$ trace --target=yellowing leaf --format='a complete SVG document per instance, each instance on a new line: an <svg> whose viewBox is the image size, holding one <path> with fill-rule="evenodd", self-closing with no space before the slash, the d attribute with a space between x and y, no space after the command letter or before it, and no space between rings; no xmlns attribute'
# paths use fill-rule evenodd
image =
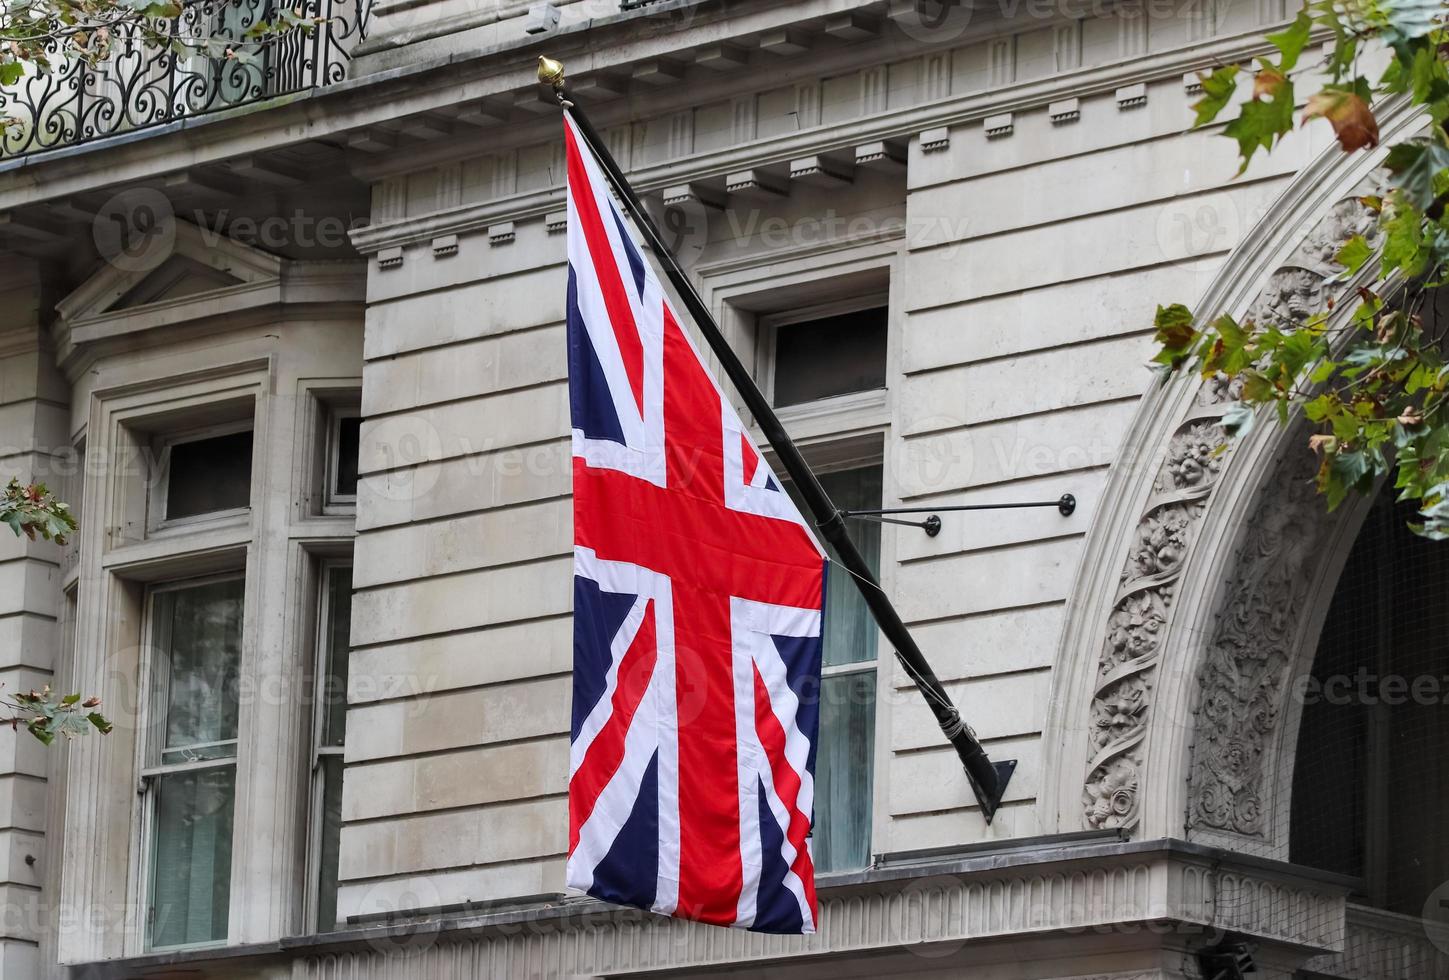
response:
<svg viewBox="0 0 1449 980"><path fill-rule="evenodd" d="M1271 98L1275 97L1279 89L1287 80L1285 74L1270 66L1266 65L1255 74L1253 98Z"/></svg>
<svg viewBox="0 0 1449 980"><path fill-rule="evenodd" d="M1378 145L1379 131L1377 122L1367 102L1356 93L1339 90L1326 90L1311 96L1308 100L1303 118L1305 122L1311 119L1321 117L1329 120L1344 151L1350 152L1367 147L1371 148Z"/></svg>

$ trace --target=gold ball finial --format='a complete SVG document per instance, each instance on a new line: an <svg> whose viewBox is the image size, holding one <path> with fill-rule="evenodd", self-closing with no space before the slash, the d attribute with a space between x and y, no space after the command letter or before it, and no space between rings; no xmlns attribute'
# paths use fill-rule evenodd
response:
<svg viewBox="0 0 1449 980"><path fill-rule="evenodd" d="M540 55L537 75L539 82L550 86L556 90L561 90L565 80L565 72L564 65L559 61Z"/></svg>

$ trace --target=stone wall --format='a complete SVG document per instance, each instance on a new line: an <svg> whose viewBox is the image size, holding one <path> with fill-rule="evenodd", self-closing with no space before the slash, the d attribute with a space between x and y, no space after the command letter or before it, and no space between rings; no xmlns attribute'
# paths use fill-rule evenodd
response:
<svg viewBox="0 0 1449 980"><path fill-rule="evenodd" d="M1082 40L1086 69L1033 55L1033 32L988 22L946 44L913 39L885 21L842 55L828 39L787 65L758 50L702 78L696 100L673 88L600 102L595 121L655 207L672 204L680 254L748 362L758 356L757 315L800 297L815 301L868 279L890 292L892 342L885 402L827 422L801 415L788 421L805 443L882 431L887 506L1078 498L1071 519L1045 509L947 517L939 538L906 527L885 530L883 579L948 688L994 757L1020 760L998 821L988 829L918 693L885 661L880 675L874 853L1075 829L1037 811L1041 748L1061 625L1098 498L1140 395L1149 386L1150 328L1155 303L1193 300L1315 147L1300 137L1235 181L1233 146L1214 131L1184 132L1196 94L1184 79L1185 35L1151 34L1142 50ZM560 891L564 848L569 644L569 481L562 313L564 270L560 146L552 115L478 155L461 147L410 169L404 153L379 162L373 225L355 239L370 254L354 669L389 696L353 707L342 864L344 916ZM1149 64L1114 59L1167 51Z"/></svg>

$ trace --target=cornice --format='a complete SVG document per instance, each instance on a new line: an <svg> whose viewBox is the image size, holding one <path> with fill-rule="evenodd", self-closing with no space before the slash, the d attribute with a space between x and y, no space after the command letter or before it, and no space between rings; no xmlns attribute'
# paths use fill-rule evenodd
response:
<svg viewBox="0 0 1449 980"><path fill-rule="evenodd" d="M707 30L641 32L649 15L675 6L694 9L696 4L680 0L574 24L547 34L473 47L357 76L332 85L269 102L240 107L0 163L0 211L151 177L175 166L200 166L263 150L312 141L336 142L336 137L372 126L390 126L405 118L430 113L446 115L480 100L517 97L535 87L533 58L540 52L571 57L574 73L621 71L649 58L685 58L696 48L809 22L850 6L824 0L798 4L752 4L722 19L700 16ZM1268 49L1257 30L1134 59L1118 66L1058 75L1044 83L1055 93L1076 85L1089 95L1101 87L1158 77L1169 63L1184 71L1248 57ZM442 144L423 142L392 151L399 161L451 152L446 146L474 144L476 153L503 134L530 128L525 124L485 128L472 140L452 135ZM1035 105L1034 81L980 96L997 108ZM934 49L885 36L880 43L894 61ZM987 114L966 106L958 116L947 112L938 117L950 124ZM628 109L629 98L601 105L598 120ZM881 132L893 132L892 114L886 114ZM976 26L962 36L976 38ZM1009 30L1010 20L995 25Z"/></svg>
<svg viewBox="0 0 1449 980"><path fill-rule="evenodd" d="M83 966L73 975L108 980L144 970L271 958L273 962L291 961L293 978L384 980L398 976L404 959L412 976L443 976L458 957L490 965L490 975L551 977L620 975L645 970L696 970L785 959L797 960L940 945L1035 937L1077 943L1083 934L1116 932L1171 943L1172 924L1183 926L1180 935L1206 934L1214 929L1233 928L1258 941L1309 954L1335 954L1343 950L1346 881L1278 862L1245 860L1230 853L1174 840L1127 842L1098 838L1013 841L951 859L888 867L820 879L821 928L813 936L789 937L725 930L615 907L589 899L560 899L525 908L420 919L226 950L178 954Z"/></svg>
<svg viewBox="0 0 1449 980"><path fill-rule="evenodd" d="M997 114L1043 109L1064 98L1114 98L1117 90L1131 84L1179 80L1186 73L1251 58L1265 49L1260 33L1252 31L1158 54L948 98L929 104L897 109L849 122L816 126L806 130L632 169L629 174L632 186L646 196L676 185L722 178L732 172L779 165L804 156L836 152L883 139L910 139L929 129L970 125ZM539 218L564 206L561 186L373 224L352 232L353 245L366 255L384 248L416 245L441 235L477 232L504 221L523 221ZM400 172L420 164L401 155L387 170ZM602 115L598 124L608 126L608 118Z"/></svg>

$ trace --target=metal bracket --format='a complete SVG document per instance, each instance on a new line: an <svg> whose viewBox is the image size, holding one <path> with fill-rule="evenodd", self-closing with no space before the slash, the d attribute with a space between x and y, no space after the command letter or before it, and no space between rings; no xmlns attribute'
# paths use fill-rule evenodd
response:
<svg viewBox="0 0 1449 980"><path fill-rule="evenodd" d="M998 776L996 792L993 796L986 795L968 769L966 774L976 796L982 807L983 815L988 825L992 823L994 817L1000 806L1010 780L1018 764L1017 760L996 761L991 763Z"/></svg>
<svg viewBox="0 0 1449 980"><path fill-rule="evenodd" d="M1070 517L1075 511L1077 504L1075 496L1066 492L1056 500L1010 503L963 505L929 508L892 508L857 510L844 510L840 512L842 517L909 526L920 528L930 537L938 536L942 528L942 521L938 513L1022 508L1055 507L1063 517ZM929 515L923 521L902 520L888 515L925 513Z"/></svg>

